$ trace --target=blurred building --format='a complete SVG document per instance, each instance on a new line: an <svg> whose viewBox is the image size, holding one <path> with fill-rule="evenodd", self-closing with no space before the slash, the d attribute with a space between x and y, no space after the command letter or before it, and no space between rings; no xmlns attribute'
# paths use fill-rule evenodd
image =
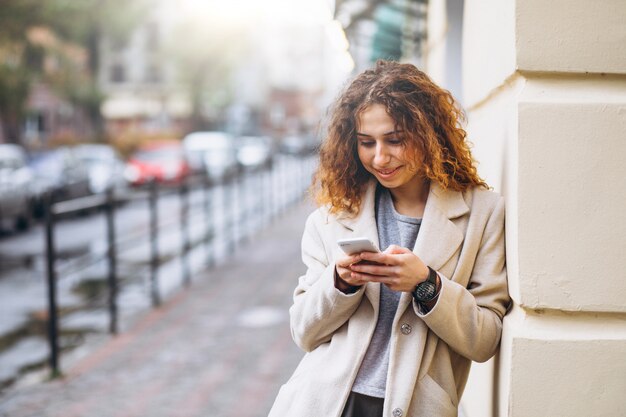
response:
<svg viewBox="0 0 626 417"><path fill-rule="evenodd" d="M89 117L88 110L77 97L82 93L75 89L70 80L85 81L89 76L87 66L87 53L81 46L62 40L50 28L39 26L24 29L24 37L27 41L28 47L24 45L0 48L0 58L4 63L19 62L22 58L13 55L18 51L26 56L25 60L28 68L21 67L19 70L28 81L28 86L24 87L27 94L24 106L25 114L21 115L21 119L13 120L13 132L5 136L0 119L0 142L17 142L21 137L21 145L33 150L61 144L72 144L93 136L95 127ZM4 121L7 125L11 121Z"/></svg>
<svg viewBox="0 0 626 417"><path fill-rule="evenodd" d="M260 115L261 129L276 137L304 133L314 133L328 106L354 67L347 45L341 44L341 37L345 37L342 31L337 34L332 14L332 2L299 0L293 1L274 2L274 8L268 7L255 20L250 36L255 40L244 63L238 70L234 84L237 103L246 105ZM280 13L276 8L280 3Z"/></svg>
<svg viewBox="0 0 626 417"><path fill-rule="evenodd" d="M31 86L26 106L27 111L22 134L22 144L29 149L33 150L65 144L75 144L92 138L94 133L93 126L86 113L85 109L58 94L47 82L37 82Z"/></svg>
<svg viewBox="0 0 626 417"><path fill-rule="evenodd" d="M621 158L626 152L626 41L626 2L621 0L587 1L560 0L549 2L537 0L477 1L449 0L368 2L369 8L355 7L356 0L338 1L338 16L347 12L351 26L369 27L366 52L354 50L354 56L375 57L376 45L373 35L381 26L375 14L384 7L406 7L406 14L413 15L406 3L419 3L420 17L425 9L426 32L422 35L422 46L413 52L398 47L393 51L398 59L419 63L437 82L452 91L467 110L469 139L473 142L480 173L507 201L506 237L509 290L515 304L505 319L500 355L484 364L474 364L461 406L466 417L503 416L616 416L624 414L626 385L626 257L626 225L622 213L626 203L626 167Z"/></svg>
<svg viewBox="0 0 626 417"><path fill-rule="evenodd" d="M279 137L288 132L294 133L302 129L309 130L316 124L320 116L318 105L319 98L326 87L323 68L325 43L324 25L321 21L307 22L300 19L281 19L268 13L260 16L255 22L255 26L250 29L252 41L246 53L246 58L237 69L234 75L233 85L236 105L246 107L249 114L258 115L255 128ZM236 132L246 128L231 118L232 127ZM294 9L292 12L295 17L300 12Z"/></svg>
<svg viewBox="0 0 626 417"><path fill-rule="evenodd" d="M168 57L167 45L173 34L179 15L175 2L157 1L150 7L138 26L133 30L128 38L122 40L109 37L102 37L100 47L101 58L98 79L99 85L106 97L102 105L102 114L105 119L107 131L114 136L127 131L154 132L163 132L184 130L191 113L191 107L186 92L181 84L172 59Z"/></svg>
<svg viewBox="0 0 626 417"><path fill-rule="evenodd" d="M109 38L102 39L99 84L106 96L102 109L110 133L118 135L131 130L145 132L171 132L179 135L198 126L193 119L200 117L212 128L224 129L236 133L252 133L260 130L276 136L314 128L330 98L352 68L336 64L338 56L345 59L346 51L335 48L328 35L327 27L333 16L328 2L290 1L274 0L263 3L249 2L249 7L237 9L233 6L187 0L179 3L162 0L155 2L141 23L125 43ZM199 65L198 70L221 88L199 92L203 87L194 81L193 74L185 74L185 59ZM212 73L219 66L221 72ZM204 54L207 62L201 63ZM220 24L211 31L209 27Z"/></svg>

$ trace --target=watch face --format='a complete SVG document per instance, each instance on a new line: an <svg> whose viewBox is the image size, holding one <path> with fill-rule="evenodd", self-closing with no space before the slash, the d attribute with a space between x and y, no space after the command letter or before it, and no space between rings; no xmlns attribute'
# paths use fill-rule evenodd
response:
<svg viewBox="0 0 626 417"><path fill-rule="evenodd" d="M429 281L424 281L418 285L414 291L415 298L419 300L430 300L435 296L436 292L436 284Z"/></svg>

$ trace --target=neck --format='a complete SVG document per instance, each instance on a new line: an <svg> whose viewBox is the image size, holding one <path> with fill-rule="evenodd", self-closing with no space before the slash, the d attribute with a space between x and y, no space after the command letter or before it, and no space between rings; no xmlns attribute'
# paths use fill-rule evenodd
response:
<svg viewBox="0 0 626 417"><path fill-rule="evenodd" d="M398 213L409 216L418 218L422 217L428 196L430 185L429 180L421 178L416 178L416 181L412 181L398 188L390 189L390 191L395 208Z"/></svg>

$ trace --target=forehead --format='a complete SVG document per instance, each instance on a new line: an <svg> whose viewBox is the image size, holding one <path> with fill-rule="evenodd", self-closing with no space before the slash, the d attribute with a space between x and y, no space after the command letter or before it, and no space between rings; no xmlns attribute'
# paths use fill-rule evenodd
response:
<svg viewBox="0 0 626 417"><path fill-rule="evenodd" d="M373 104L366 107L358 113L356 118L358 133L382 133L386 133L391 130L395 129L397 124L393 118L389 114L384 106L380 104Z"/></svg>

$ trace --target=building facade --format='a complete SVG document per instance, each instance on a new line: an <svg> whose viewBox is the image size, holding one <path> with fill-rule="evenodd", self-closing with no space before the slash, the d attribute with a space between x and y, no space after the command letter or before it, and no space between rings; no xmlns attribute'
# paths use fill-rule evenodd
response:
<svg viewBox="0 0 626 417"><path fill-rule="evenodd" d="M466 416L538 417L543 416L622 416L626 407L626 257L626 223L622 212L626 206L626 167L621 161L626 149L626 3L620 0L585 1L494 0L430 0L429 45L425 59L427 71L452 90L462 84L462 101L468 113L468 132L481 173L507 200L506 238L509 290L515 304L505 319L500 355L488 363L475 365L462 404ZM462 34L452 27L462 10ZM462 50L462 66L453 59Z"/></svg>
<svg viewBox="0 0 626 417"><path fill-rule="evenodd" d="M152 132L169 132L174 134L184 129L191 112L188 95L180 81L175 65L168 55L169 41L173 36L179 14L175 4L169 2L157 1L146 13L126 38L116 39L110 36L103 36L100 42L100 65L98 73L98 83L105 96L101 110L105 121L107 133L113 137L132 131L148 134Z"/></svg>

